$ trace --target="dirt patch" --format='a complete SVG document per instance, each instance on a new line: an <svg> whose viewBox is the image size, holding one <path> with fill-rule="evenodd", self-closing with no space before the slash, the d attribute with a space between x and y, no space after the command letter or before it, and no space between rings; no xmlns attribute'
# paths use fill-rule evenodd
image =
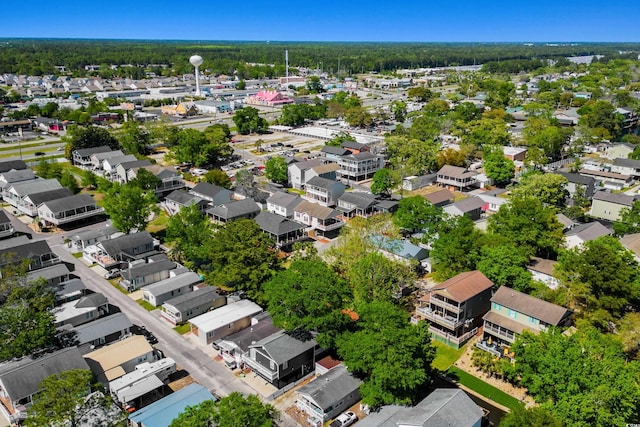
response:
<svg viewBox="0 0 640 427"><path fill-rule="evenodd" d="M178 374L179 378L169 383L168 386L174 392L179 390L195 382L194 378L190 375L188 375L180 377L179 373L182 372L187 372L185 371L179 370L174 375Z"/></svg>

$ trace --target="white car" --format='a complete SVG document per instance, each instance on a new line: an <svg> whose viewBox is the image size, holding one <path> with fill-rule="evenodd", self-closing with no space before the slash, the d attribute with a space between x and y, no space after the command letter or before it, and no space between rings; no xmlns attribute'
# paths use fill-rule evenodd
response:
<svg viewBox="0 0 640 427"><path fill-rule="evenodd" d="M208 171L205 169L197 168L192 170L192 175L197 176L201 176L207 173Z"/></svg>
<svg viewBox="0 0 640 427"><path fill-rule="evenodd" d="M330 425L330 427L346 427L351 425L355 423L358 419L355 413L351 411L347 411L338 416Z"/></svg>

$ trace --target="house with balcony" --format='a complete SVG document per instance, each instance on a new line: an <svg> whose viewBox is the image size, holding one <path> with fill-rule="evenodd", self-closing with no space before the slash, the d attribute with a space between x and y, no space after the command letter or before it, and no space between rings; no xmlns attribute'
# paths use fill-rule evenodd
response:
<svg viewBox="0 0 640 427"><path fill-rule="evenodd" d="M520 292L502 285L495 293L491 299L491 310L484 315L483 336L481 340L477 342L476 346L497 356L513 358L513 353L509 350L515 340L516 336L526 331L536 334L551 327L564 328L570 326L571 322L572 311L565 308Z"/></svg>
<svg viewBox="0 0 640 427"><path fill-rule="evenodd" d="M10 219L4 210L0 210L0 239L4 239L13 235L15 231L12 223Z"/></svg>
<svg viewBox="0 0 640 427"><path fill-rule="evenodd" d="M333 163L337 163L340 157L347 155L352 154L352 152L345 148L326 145L320 150L321 155L324 157L325 161Z"/></svg>
<svg viewBox="0 0 640 427"><path fill-rule="evenodd" d="M631 159L627 158L615 158L611 167L611 172L631 176L637 179L640 177L640 160Z"/></svg>
<svg viewBox="0 0 640 427"><path fill-rule="evenodd" d="M162 304L161 316L174 325L180 323L185 322L208 311L219 308L227 304L227 297L218 294L218 289L212 286L205 286L200 288L196 288L192 291L168 300Z"/></svg>
<svg viewBox="0 0 640 427"><path fill-rule="evenodd" d="M104 268L110 268L124 263L147 258L157 253L155 249L157 243L148 232L144 231L135 233L123 235L115 238L109 239L87 247L83 251L83 258L92 263L95 262Z"/></svg>
<svg viewBox="0 0 640 427"><path fill-rule="evenodd" d="M200 212L204 212L209 205L209 200L206 200L198 196L192 194L184 190L179 189L172 192L167 195L162 203L162 205L167 213L171 216L179 212L183 207L187 207L193 205L197 205Z"/></svg>
<svg viewBox="0 0 640 427"><path fill-rule="evenodd" d="M103 151L95 152L90 155L90 169L96 173L101 174L103 170L103 161L107 159L114 158L123 157L124 153L120 150L111 150L107 151Z"/></svg>
<svg viewBox="0 0 640 427"><path fill-rule="evenodd" d="M444 165L437 173L436 181L438 185L458 191L462 192L476 186L477 181L476 179L478 172L469 170L464 168L450 165Z"/></svg>
<svg viewBox="0 0 640 427"><path fill-rule="evenodd" d="M125 155L107 158L102 161L101 167L102 175L106 178L112 181L118 181L117 167L124 163L128 163L137 162L138 160L135 155L129 154L130 155Z"/></svg>
<svg viewBox="0 0 640 427"><path fill-rule="evenodd" d="M261 307L249 300L239 300L241 301L226 305L195 317L187 321L191 326L191 332L203 345L209 345L216 341L224 338L241 330L250 326L252 317L263 311Z"/></svg>
<svg viewBox="0 0 640 427"><path fill-rule="evenodd" d="M53 310L55 326L58 327L65 325L70 325L75 326L90 322L109 313L109 306L107 298L102 293L91 293L80 298L80 299L65 303L60 305Z"/></svg>
<svg viewBox="0 0 640 427"><path fill-rule="evenodd" d="M169 278L177 265L174 261L169 260L165 254L160 254L155 256L149 257L146 263L141 263L133 265L127 269L121 270L121 279L118 284L130 292L142 287L150 285Z"/></svg>
<svg viewBox="0 0 640 427"><path fill-rule="evenodd" d="M73 196L73 192L69 189L65 187L58 188L58 189L29 194L22 199L22 210L29 216L34 217L38 216L38 207L43 203L59 199Z"/></svg>
<svg viewBox="0 0 640 427"><path fill-rule="evenodd" d="M143 287L143 299L156 308L165 302L178 296L191 293L196 285L202 281L200 277L197 273L189 271L157 282Z"/></svg>
<svg viewBox="0 0 640 427"><path fill-rule="evenodd" d="M231 369L239 368L243 368L244 364L241 356L249 351L249 346L282 330L274 325L271 316L268 312L261 312L251 318L250 326L226 337L216 343L219 348L220 356L224 359L225 365Z"/></svg>
<svg viewBox="0 0 640 427"><path fill-rule="evenodd" d="M46 224L58 226L65 225L78 221L90 218L103 214L104 208L98 206L92 196L88 194L79 194L45 202L38 206L38 215Z"/></svg>
<svg viewBox="0 0 640 427"><path fill-rule="evenodd" d="M323 206L307 201L303 201L294 208L294 220L308 226L307 232L313 231L318 235L323 236L328 233L334 232L344 226L345 222L340 217L340 212L335 209Z"/></svg>
<svg viewBox="0 0 640 427"><path fill-rule="evenodd" d="M311 172L312 168L320 166L323 164L322 159L310 159L312 160L298 161L294 161L288 165L288 177L292 187L299 190L304 189L306 182L314 176L318 176L318 174Z"/></svg>
<svg viewBox="0 0 640 427"><path fill-rule="evenodd" d="M136 179L140 169L145 169L156 177L159 181L154 190L155 195L161 199L173 191L185 188L185 184L181 176L176 170L158 165L131 163L120 164L117 168L118 177L124 176L126 183Z"/></svg>
<svg viewBox="0 0 640 427"><path fill-rule="evenodd" d="M305 186L306 192L305 197L306 199L326 207L335 206L338 200L344 193L346 188L344 184L338 181L328 179L315 176L308 181Z"/></svg>
<svg viewBox="0 0 640 427"><path fill-rule="evenodd" d="M356 154L352 154L340 157L338 160L339 171L338 169L338 176L340 180L350 182L360 182L372 178L375 173L376 172L384 167L384 159L382 156L378 156L367 151L363 151Z"/></svg>
<svg viewBox="0 0 640 427"><path fill-rule="evenodd" d="M274 240L277 247L283 247L293 245L293 243L300 241L306 238L305 225L288 219L279 215L268 212L260 212L254 219L262 231L270 235Z"/></svg>
<svg viewBox="0 0 640 427"><path fill-rule="evenodd" d="M72 247L79 251L80 251L89 246L94 245L99 242L110 239L117 234L119 235L123 234L119 232L111 225L107 225L98 229L93 229L81 231L68 236Z"/></svg>
<svg viewBox="0 0 640 427"><path fill-rule="evenodd" d="M90 170L93 169L93 163L91 157L93 154L110 152L113 150L107 146L100 146L96 147L74 150L72 153L72 161L74 165L86 170Z"/></svg>
<svg viewBox="0 0 640 427"><path fill-rule="evenodd" d="M352 373L348 372L345 365L341 364L326 373L314 379L297 390L296 394L297 398L296 403L297 408L306 413L308 420L314 425L320 426L337 416L357 403L360 399L359 387L363 382L359 379L354 377Z"/></svg>
<svg viewBox="0 0 640 427"><path fill-rule="evenodd" d="M60 184L57 179L39 179L30 181L11 184L4 188L2 194L5 201L21 212L33 217L37 216L37 205L35 205L27 197L33 194L48 192L64 188Z"/></svg>
<svg viewBox="0 0 640 427"><path fill-rule="evenodd" d="M345 218L351 218L358 216L366 218L378 212L377 207L378 201L374 195L372 194L360 192L346 192L340 196L337 203L337 208Z"/></svg>
<svg viewBox="0 0 640 427"><path fill-rule="evenodd" d="M85 370L90 369L76 347L70 347L55 352L46 354L38 358L27 357L17 360L13 360L0 365L0 410L11 423L17 423L24 420L36 394L41 391L40 384L46 378L66 371L78 369Z"/></svg>
<svg viewBox="0 0 640 427"><path fill-rule="evenodd" d="M225 223L240 219L253 219L259 214L261 210L257 203L251 198L247 198L242 200L236 200L220 204L209 208L205 212L212 220L216 224L225 224Z"/></svg>
<svg viewBox="0 0 640 427"><path fill-rule="evenodd" d="M249 351L242 356L243 364L268 382L279 389L313 372L315 367L315 352L317 345L315 339L300 340L284 332L279 332L275 334L256 342L249 346Z"/></svg>
<svg viewBox="0 0 640 427"><path fill-rule="evenodd" d="M416 315L420 318L426 320L431 324L429 330L434 338L454 347L458 348L476 334L483 321L482 317L490 308L490 301L494 284L479 271L475 270L459 274L434 287L424 296L420 298L419 305L416 309Z"/></svg>
<svg viewBox="0 0 640 427"><path fill-rule="evenodd" d="M115 171L111 177L113 181L123 184L135 179L136 175L133 169L143 168L147 166L151 166L151 162L147 159L143 159L139 160L137 159L132 161L119 163L115 168Z"/></svg>
<svg viewBox="0 0 640 427"><path fill-rule="evenodd" d="M23 170L13 170L5 172L0 172L0 189L4 188L11 184L36 180L38 179L35 173L30 169L25 169Z"/></svg>
<svg viewBox="0 0 640 427"><path fill-rule="evenodd" d="M267 200L267 211L287 218L294 218L294 210L303 200L298 195L281 191L277 191L270 196Z"/></svg>
<svg viewBox="0 0 640 427"><path fill-rule="evenodd" d="M59 264L61 260L51 249L46 240L37 240L33 241L22 237L14 237L2 241L2 245L0 248L0 279L2 276L2 268L9 265L18 265L26 259L28 263L28 271L33 271Z"/></svg>

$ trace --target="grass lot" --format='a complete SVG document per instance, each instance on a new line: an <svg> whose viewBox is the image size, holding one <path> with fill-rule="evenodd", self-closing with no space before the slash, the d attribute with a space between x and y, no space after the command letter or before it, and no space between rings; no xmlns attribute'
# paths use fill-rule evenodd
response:
<svg viewBox="0 0 640 427"><path fill-rule="evenodd" d="M181 324L173 328L175 331L182 335L183 334L190 332L190 324L186 322Z"/></svg>
<svg viewBox="0 0 640 427"><path fill-rule="evenodd" d="M83 252L77 252L72 254L74 258L78 258L76 259L82 258L83 254Z"/></svg>
<svg viewBox="0 0 640 427"><path fill-rule="evenodd" d="M459 383L497 403L509 408L513 410L519 407L524 407L523 403L517 399L489 384L455 367L450 367L447 372L447 375L456 379Z"/></svg>
<svg viewBox="0 0 640 427"><path fill-rule="evenodd" d="M167 227L169 220L169 216L165 211L161 211L148 225L146 229L149 233L153 234L163 230Z"/></svg>
<svg viewBox="0 0 640 427"><path fill-rule="evenodd" d="M286 190L291 193L297 194L300 195L304 195L305 193L305 191L304 190L300 190L293 188L287 188Z"/></svg>
<svg viewBox="0 0 640 427"><path fill-rule="evenodd" d="M111 279L107 281L115 288L122 293L126 295L128 295L128 292L123 287L118 284L118 281L121 279L119 278L114 278L116 279Z"/></svg>
<svg viewBox="0 0 640 427"><path fill-rule="evenodd" d="M433 339L432 343L436 349L436 355L434 360L432 364L434 368L435 368L441 371L445 371L450 368L453 363L460 358L460 357L466 349L466 345L457 350L443 343Z"/></svg>
<svg viewBox="0 0 640 427"><path fill-rule="evenodd" d="M156 309L156 307L152 305L143 299L139 300L136 302L146 310L148 311L152 311Z"/></svg>

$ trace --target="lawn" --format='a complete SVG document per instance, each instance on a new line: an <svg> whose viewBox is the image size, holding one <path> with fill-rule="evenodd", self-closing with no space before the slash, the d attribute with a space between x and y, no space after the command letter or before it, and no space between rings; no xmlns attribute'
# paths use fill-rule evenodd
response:
<svg viewBox="0 0 640 427"><path fill-rule="evenodd" d="M173 328L176 332L182 335L186 333L190 332L190 324L186 322L181 324Z"/></svg>
<svg viewBox="0 0 640 427"><path fill-rule="evenodd" d="M152 311L156 309L156 307L151 304L143 299L139 300L136 302L146 310L148 311Z"/></svg>
<svg viewBox="0 0 640 427"><path fill-rule="evenodd" d="M465 350L467 348L464 346L457 350L452 347L438 341L434 340L433 339L432 343L436 349L436 355L434 360L432 364L434 368L438 369L440 371L446 371L454 362L458 360Z"/></svg>
<svg viewBox="0 0 640 427"><path fill-rule="evenodd" d="M83 252L77 252L72 254L74 258L78 258L76 259L82 258L83 254Z"/></svg>
<svg viewBox="0 0 640 427"><path fill-rule="evenodd" d="M149 223L146 229L151 234L157 233L163 230L167 227L169 221L169 217L167 213L162 210L159 214L155 215L154 219Z"/></svg>
<svg viewBox="0 0 640 427"><path fill-rule="evenodd" d="M448 376L458 380L457 382L485 397L497 403L513 410L519 407L523 407L523 403L517 399L489 384L477 378L470 374L455 367L450 367L447 372Z"/></svg>

